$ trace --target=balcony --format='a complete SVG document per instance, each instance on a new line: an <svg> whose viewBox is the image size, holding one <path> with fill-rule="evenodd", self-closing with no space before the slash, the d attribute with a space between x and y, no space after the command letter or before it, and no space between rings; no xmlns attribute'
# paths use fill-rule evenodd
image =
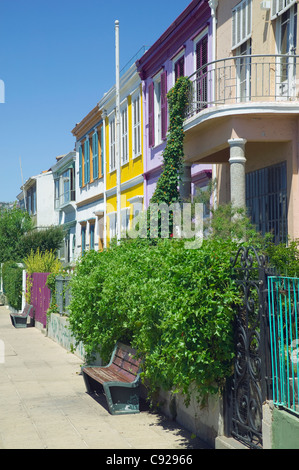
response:
<svg viewBox="0 0 299 470"><path fill-rule="evenodd" d="M54 202L55 206L54 206L56 210L62 209L69 205L70 204L75 201L75 190L67 190L67 191L63 193L58 197L56 197Z"/></svg>
<svg viewBox="0 0 299 470"><path fill-rule="evenodd" d="M279 106L285 104L295 107L299 105L299 84L297 80L298 72L299 56L295 55L241 55L214 61L204 65L189 77L191 84L189 104L186 114L186 119L191 121L200 114L207 115L220 107L228 108L243 105L253 106L258 103L263 103L264 107L269 109L275 103Z"/></svg>

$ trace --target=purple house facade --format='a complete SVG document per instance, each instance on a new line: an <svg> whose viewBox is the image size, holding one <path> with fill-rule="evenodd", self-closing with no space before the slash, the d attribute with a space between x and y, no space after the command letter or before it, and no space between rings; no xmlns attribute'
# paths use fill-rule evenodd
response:
<svg viewBox="0 0 299 470"><path fill-rule="evenodd" d="M144 199L145 207L148 207L162 169L163 151L166 145L168 120L167 100L166 95L180 76L190 76L211 59L212 50L212 30L211 11L208 0L193 0L189 5L142 57L136 64L142 81L143 94L144 150ZM187 165L186 163L181 190L182 196L186 198L195 193L197 188L203 188L207 186L212 176L212 165L203 164Z"/></svg>

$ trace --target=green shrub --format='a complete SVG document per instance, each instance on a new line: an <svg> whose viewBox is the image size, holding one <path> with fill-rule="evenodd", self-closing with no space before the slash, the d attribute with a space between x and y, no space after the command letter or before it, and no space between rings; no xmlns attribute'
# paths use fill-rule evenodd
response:
<svg viewBox="0 0 299 470"><path fill-rule="evenodd" d="M37 273L54 273L58 274L62 267L61 261L57 258L53 252L47 250L42 253L38 247L36 251L31 250L30 254L24 259L24 263L28 274Z"/></svg>
<svg viewBox="0 0 299 470"><path fill-rule="evenodd" d="M82 341L88 353L100 351L103 358L107 360L116 341L120 340L132 344L144 358L144 378L150 385L151 393L159 385L166 389L175 389L184 393L188 399L192 383L196 382L201 396L208 392L215 392L230 373L233 354L232 328L233 304L238 301L238 291L231 279L230 258L233 244L214 240L206 240L200 249L187 251L182 240L158 240L156 245L151 245L145 240L130 240L101 253L94 251L86 253L76 268L71 284L72 290L72 298L70 306L70 327L78 342Z"/></svg>
<svg viewBox="0 0 299 470"><path fill-rule="evenodd" d="M65 230L60 226L52 226L43 229L37 230L31 230L26 233L22 237L19 242L21 251L24 257L30 256L31 253L39 250L40 253L45 252L52 252L56 254L57 250L61 247L63 240L65 236Z"/></svg>
<svg viewBox="0 0 299 470"><path fill-rule="evenodd" d="M23 268L16 263L12 261L7 261L9 262L4 263L2 268L3 284L4 292L7 299L9 305L13 308L17 310L21 310L22 304L22 276Z"/></svg>

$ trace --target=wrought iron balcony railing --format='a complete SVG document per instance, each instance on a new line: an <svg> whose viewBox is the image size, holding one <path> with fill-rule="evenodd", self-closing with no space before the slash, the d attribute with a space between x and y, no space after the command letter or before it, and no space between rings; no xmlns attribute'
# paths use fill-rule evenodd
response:
<svg viewBox="0 0 299 470"><path fill-rule="evenodd" d="M203 110L210 107L218 105L226 105L250 102L299 101L299 82L297 81L298 73L299 56L295 55L241 55L233 57L217 60L206 64L199 69L189 77L191 84L189 105L186 114L186 118L192 117Z"/></svg>

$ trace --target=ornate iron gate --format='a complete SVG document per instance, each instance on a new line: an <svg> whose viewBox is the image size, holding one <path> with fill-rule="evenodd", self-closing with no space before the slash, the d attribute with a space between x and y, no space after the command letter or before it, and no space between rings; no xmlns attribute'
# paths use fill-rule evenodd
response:
<svg viewBox="0 0 299 470"><path fill-rule="evenodd" d="M251 448L262 448L262 404L270 396L270 350L268 328L267 301L267 276L264 257L259 255L253 247L241 247L232 262L234 279L238 284L242 294L243 302L236 306L235 330L235 340L236 354L233 375L227 385L227 430L228 434Z"/></svg>

